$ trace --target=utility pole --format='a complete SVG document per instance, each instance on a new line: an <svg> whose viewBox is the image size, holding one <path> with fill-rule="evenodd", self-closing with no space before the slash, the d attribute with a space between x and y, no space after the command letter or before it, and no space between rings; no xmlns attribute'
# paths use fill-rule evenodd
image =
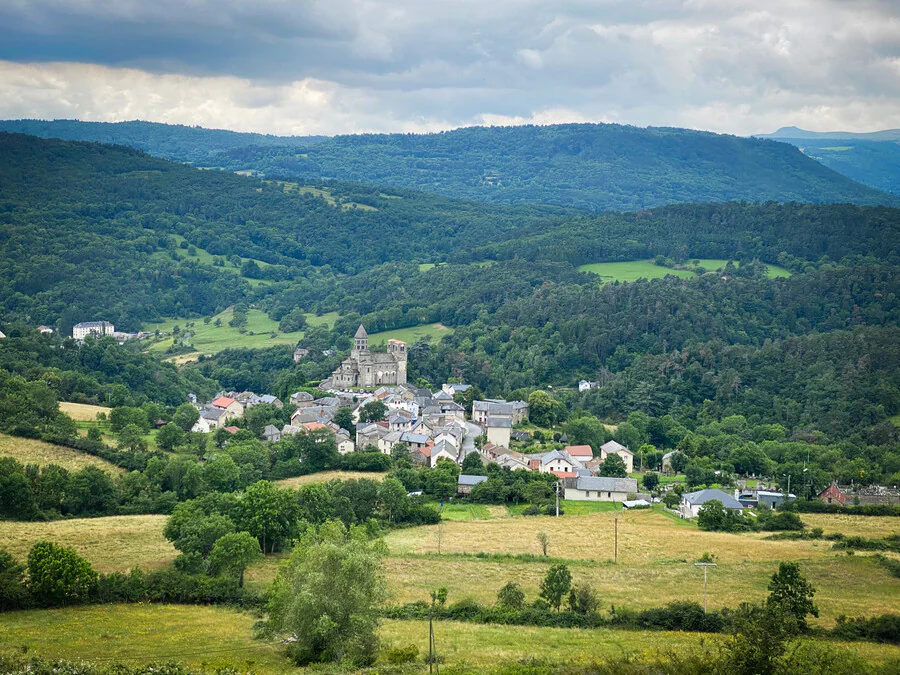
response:
<svg viewBox="0 0 900 675"><path fill-rule="evenodd" d="M555 487L556 499L556 506L555 515L558 519L559 515L559 499L560 487L560 483L558 480Z"/></svg>
<svg viewBox="0 0 900 675"><path fill-rule="evenodd" d="M709 567L715 567L718 565L715 563L697 562L693 565L703 568L704 574L704 613L708 612L707 611L707 572Z"/></svg>
<svg viewBox="0 0 900 675"><path fill-rule="evenodd" d="M614 519L614 563L617 563L618 541L618 515Z"/></svg>

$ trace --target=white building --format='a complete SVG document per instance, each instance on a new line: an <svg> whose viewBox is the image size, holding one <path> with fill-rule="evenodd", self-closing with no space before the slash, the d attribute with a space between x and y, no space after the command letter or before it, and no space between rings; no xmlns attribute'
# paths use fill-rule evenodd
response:
<svg viewBox="0 0 900 675"><path fill-rule="evenodd" d="M634 495L638 490L638 485L636 479L626 478L600 477L580 477L567 480L564 493L566 500L579 500L625 502L630 494Z"/></svg>
<svg viewBox="0 0 900 675"><path fill-rule="evenodd" d="M716 500L722 503L725 508L733 510L742 511L743 505L739 502L731 495L719 489L706 489L682 495L682 498L679 509L682 518L693 518L697 517L702 506L709 501Z"/></svg>
<svg viewBox="0 0 900 675"><path fill-rule="evenodd" d="M618 455L623 461L628 473L633 473L634 457L632 452L626 447L613 440L601 445L599 458L602 462L610 455Z"/></svg>
<svg viewBox="0 0 900 675"><path fill-rule="evenodd" d="M92 335L95 337L101 337L115 334L115 328L113 324L105 321L93 321L91 322L80 322L73 327L73 338L77 340L83 340Z"/></svg>

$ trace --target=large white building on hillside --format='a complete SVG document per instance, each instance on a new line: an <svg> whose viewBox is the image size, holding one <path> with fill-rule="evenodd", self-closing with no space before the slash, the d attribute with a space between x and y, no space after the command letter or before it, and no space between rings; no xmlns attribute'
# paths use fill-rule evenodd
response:
<svg viewBox="0 0 900 675"><path fill-rule="evenodd" d="M92 321L90 322L80 322L73 327L73 338L77 340L83 340L92 335L97 338L115 334L115 328L113 324L105 321Z"/></svg>

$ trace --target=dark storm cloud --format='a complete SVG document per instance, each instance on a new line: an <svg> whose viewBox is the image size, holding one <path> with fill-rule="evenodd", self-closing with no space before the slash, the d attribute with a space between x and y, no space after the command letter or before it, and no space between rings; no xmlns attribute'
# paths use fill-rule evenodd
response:
<svg viewBox="0 0 900 675"><path fill-rule="evenodd" d="M788 124L865 128L900 125L900 23L894 1L882 0L440 0L260 0L253 2L234 0L16 0L0 4L0 59L8 62L0 72L0 94L8 94L0 112L48 115L66 111L117 119L143 107L161 119L233 125L266 124L269 131L445 128L467 123L578 120L611 120L645 124L673 124L749 133ZM211 104L196 111L195 92L199 86L211 97ZM135 69L128 78L119 78L123 68Z"/></svg>

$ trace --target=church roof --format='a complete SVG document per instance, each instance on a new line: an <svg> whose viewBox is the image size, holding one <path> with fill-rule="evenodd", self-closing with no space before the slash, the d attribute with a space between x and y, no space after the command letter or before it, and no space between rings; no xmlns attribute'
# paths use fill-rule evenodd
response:
<svg viewBox="0 0 900 675"><path fill-rule="evenodd" d="M361 323L358 329L355 334L355 338L363 338L368 337L368 335L363 325Z"/></svg>

